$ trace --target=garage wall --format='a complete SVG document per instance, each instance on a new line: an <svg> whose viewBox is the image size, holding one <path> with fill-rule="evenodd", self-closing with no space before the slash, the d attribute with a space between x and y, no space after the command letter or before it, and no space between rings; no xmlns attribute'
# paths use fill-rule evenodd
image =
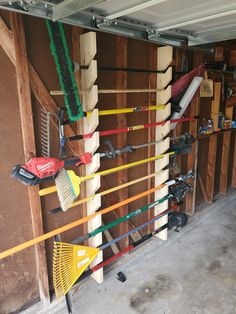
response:
<svg viewBox="0 0 236 314"><path fill-rule="evenodd" d="M9 177L13 165L24 162L15 75L15 70L4 52L0 47L0 95L1 99L0 114L0 150L2 158L0 165L0 172L2 176L0 187L0 250L2 251L32 238L30 215L26 187ZM13 312L25 305L38 299L38 288L35 275L34 249L32 248L0 261L0 313L8 313ZM24 16L26 39L29 59L49 90L55 90L60 89L53 59L50 52L48 36L44 20L32 17ZM156 50L157 45L131 39L127 41L127 67L155 69ZM42 204L44 227L45 232L53 229L75 220L82 216L81 208L77 207L65 213L53 216L48 214L49 210L58 206L58 199L55 195L42 198ZM117 38L113 35L102 33L97 33L98 52L96 57L99 66L115 66L117 61ZM150 75L142 73L127 73L127 88L148 88L150 83ZM127 107L145 106L155 103L155 94L128 94L127 99ZM99 73L97 83L100 89L111 88L116 88L117 73ZM208 139L201 141L199 149L199 167L205 183L205 174L206 158L208 150ZM138 144L148 141L148 130L142 130L135 132L130 132L127 136L127 144ZM40 106L32 95L37 151L40 152L39 118L40 114ZM104 109L116 108L117 103L116 95L104 95L99 97L98 109ZM127 126L145 123L151 118L146 112L141 113L127 114ZM115 128L117 124L116 116L100 117L99 130ZM128 172L128 181L146 175L148 170L147 164L136 168L131 168ZM183 50L175 49L175 61L178 70L184 53L188 55L190 65L194 63L194 54ZM52 240L46 241L46 247L50 284L52 288L51 274L52 254ZM126 156L129 162L149 157L145 148ZM148 186L148 181L129 188L127 193L129 197L146 190ZM83 229L78 227L62 235L62 241L69 241L83 233ZM102 180L102 191L108 187L117 185L117 176L113 174ZM131 204L127 210L131 211L148 203L147 197ZM117 160L101 161L101 170L117 166ZM103 199L103 207L120 200L118 193L114 193L113 199ZM52 129L53 146L53 155L57 154L57 132ZM201 100L201 114L204 116L208 114L209 104ZM203 203L203 197L199 185L197 185L197 204ZM147 214L135 218L134 224L139 225L147 219ZM70 47L71 45L71 26L65 26ZM186 172L186 156L181 158L182 172ZM115 218L114 214L104 216L104 220L107 224ZM217 169L219 169L221 154L219 139L219 150L217 154ZM63 105L63 97L54 97L58 105ZM113 144L117 145L117 136L110 136L106 138L112 140ZM111 234L115 237L119 232L119 228L114 228ZM8 19L6 12L0 12L7 23ZM105 252L105 257L110 256L112 252L108 248ZM216 180L215 192L218 192L219 181ZM183 126L183 132L188 130L188 123ZM141 231L144 235L146 230ZM72 154L68 150L68 155Z"/></svg>

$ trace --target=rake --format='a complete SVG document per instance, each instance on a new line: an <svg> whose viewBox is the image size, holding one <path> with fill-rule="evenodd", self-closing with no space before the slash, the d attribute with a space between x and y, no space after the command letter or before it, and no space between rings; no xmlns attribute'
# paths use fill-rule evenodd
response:
<svg viewBox="0 0 236 314"><path fill-rule="evenodd" d="M72 170L68 170L62 169L57 176L55 180L57 186L54 186L40 190L38 195L43 196L57 191L61 207L65 212L80 194L80 184L85 181L92 179L98 175L102 176L112 174L112 173L126 169L159 159L160 159L167 155L172 155L176 152L170 152L165 154L164 154L145 159L131 163L106 170L95 173L82 177L77 176Z"/></svg>
<svg viewBox="0 0 236 314"><path fill-rule="evenodd" d="M140 230L171 212L178 206L175 205L168 209L162 213L155 216L139 226L118 237L107 243L103 244L97 248L92 248L87 246L83 246L71 244L60 242L54 242L53 257L53 282L54 288L57 298L60 298L68 292L73 285L84 272L91 263L99 253L101 251L107 248L113 244L121 240L126 237L130 236L131 234Z"/></svg>

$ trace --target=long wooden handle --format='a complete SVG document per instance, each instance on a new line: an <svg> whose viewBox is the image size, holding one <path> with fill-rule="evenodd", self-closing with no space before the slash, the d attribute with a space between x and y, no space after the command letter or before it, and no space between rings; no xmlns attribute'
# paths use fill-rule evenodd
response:
<svg viewBox="0 0 236 314"><path fill-rule="evenodd" d="M105 196L106 195L114 192L123 188L128 187L135 184L158 175L160 172L156 172L151 174L125 183L108 189L99 193L97 193L87 197L74 202L75 203L71 204L70 208L75 207L79 205L94 199L97 195Z"/></svg>
<svg viewBox="0 0 236 314"><path fill-rule="evenodd" d="M155 93L161 90L159 89L99 89L98 92L98 94L112 94L129 93ZM50 90L50 95L54 96L63 95L64 95L63 91L61 90L52 90L51 92ZM78 92L80 93L78 94L84 95L88 95L90 91L88 90L83 90Z"/></svg>
<svg viewBox="0 0 236 314"><path fill-rule="evenodd" d="M56 186L53 186L39 190L39 194L40 196L44 196L55 192L57 191Z"/></svg>
<svg viewBox="0 0 236 314"><path fill-rule="evenodd" d="M102 215L107 213L113 210L123 206L157 191L159 189L163 186L164 187L164 183L163 185L155 187L139 194L134 196L115 204L108 207L100 211L87 216L68 224L64 226L53 230L40 236L23 243L0 253L0 260L11 255L30 247L48 239L55 236L56 235L64 232L74 228L86 222L87 222L98 215Z"/></svg>
<svg viewBox="0 0 236 314"><path fill-rule="evenodd" d="M116 167L102 171L91 174L80 178L82 181L86 181L92 179L96 176L98 175L103 176L107 175L126 169L143 164L149 162L157 160L162 158L166 156L167 155L172 155L176 153L174 152L168 152L170 153L163 154L156 156L148 158L141 160ZM42 196L48 195L48 194L56 192L56 186L52 186L47 188L39 190L39 195Z"/></svg>

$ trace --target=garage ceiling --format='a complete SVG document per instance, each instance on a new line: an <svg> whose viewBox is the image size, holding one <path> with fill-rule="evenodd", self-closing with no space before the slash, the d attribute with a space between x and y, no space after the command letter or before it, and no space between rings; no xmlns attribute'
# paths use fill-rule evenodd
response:
<svg viewBox="0 0 236 314"><path fill-rule="evenodd" d="M191 46L211 43L236 38L236 1L234 0L172 0L148 0L144 1L136 0L69 0L59 1L55 0L47 1L32 0L14 1L8 2L0 0L1 7L12 10L24 11L24 13L43 17L47 17L67 23L93 29L98 29L109 32L146 40L155 41L166 44L177 45L175 46L187 45Z"/></svg>

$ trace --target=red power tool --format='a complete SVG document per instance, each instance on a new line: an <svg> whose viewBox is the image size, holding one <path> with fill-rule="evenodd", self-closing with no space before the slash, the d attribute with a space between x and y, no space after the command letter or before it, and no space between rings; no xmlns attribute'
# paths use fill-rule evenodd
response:
<svg viewBox="0 0 236 314"><path fill-rule="evenodd" d="M80 157L64 159L65 160L59 160L55 158L47 158L41 157L37 158L33 158L25 164L17 165L13 168L11 175L13 177L17 180L28 186L36 185L40 183L55 179L58 173L62 168L67 167L71 165L75 165L78 166L84 164L89 164L92 160L92 153L83 153Z"/></svg>

